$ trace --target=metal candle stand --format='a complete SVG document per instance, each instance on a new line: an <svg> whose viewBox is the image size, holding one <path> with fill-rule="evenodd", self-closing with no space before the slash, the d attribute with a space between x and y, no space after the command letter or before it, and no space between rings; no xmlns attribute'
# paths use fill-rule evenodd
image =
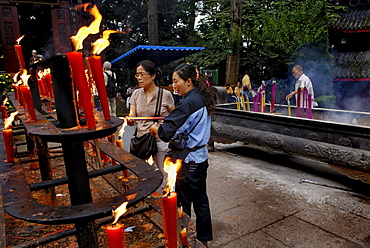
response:
<svg viewBox="0 0 370 248"><path fill-rule="evenodd" d="M87 247L91 248L98 247L97 226L95 220L99 218L110 216L113 210L127 200L129 207L139 202L152 193L160 186L163 177L160 171L150 166L142 160L135 157L111 143L99 140L100 144L104 147L107 154L117 161L118 165L90 172L87 169L83 141L99 139L113 134L122 123L121 119L114 117L107 121L103 119L103 114L98 112L95 116L96 122L96 129L92 130L82 127L77 127L77 111L73 93L68 62L66 56L56 56L51 61L51 66L53 78L53 86L55 94L55 104L58 123L57 127L38 112L36 122L28 122L24 117L22 120L27 132L35 138L39 157L44 156L39 162L40 170L45 175L51 175L51 164L48 155L47 142L57 142L62 144L63 153L67 178L52 179L48 176L44 177L42 183L28 185L24 176L22 166L18 163L8 163L0 169L5 178L2 186L4 209L7 213L17 218L36 223L45 224L57 224L74 223L79 247ZM92 202L89 178L124 170L128 169L138 176L138 182L130 189L120 195L98 202ZM65 206L61 207L44 205L32 198L30 190L38 190L44 188L52 188L67 182L72 206ZM131 196L129 201L126 196Z"/></svg>

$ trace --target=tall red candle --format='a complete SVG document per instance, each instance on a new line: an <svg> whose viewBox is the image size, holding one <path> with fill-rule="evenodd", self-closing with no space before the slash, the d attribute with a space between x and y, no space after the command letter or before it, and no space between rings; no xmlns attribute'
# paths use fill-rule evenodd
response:
<svg viewBox="0 0 370 248"><path fill-rule="evenodd" d="M106 232L108 243L108 247L111 248L126 248L126 243L124 231L124 225L122 224L114 224L106 227Z"/></svg>
<svg viewBox="0 0 370 248"><path fill-rule="evenodd" d="M23 108L24 106L24 100L22 94L18 85L13 85L14 89L16 93L14 94L18 97L16 98L18 101L18 108Z"/></svg>
<svg viewBox="0 0 370 248"><path fill-rule="evenodd" d="M177 235L178 237L177 228L177 194L176 192L172 192L166 197L162 198L163 220L164 228L164 232L166 240L166 247L169 248L177 248Z"/></svg>
<svg viewBox="0 0 370 248"><path fill-rule="evenodd" d="M93 107L91 100L91 92L90 92L87 80L85 73L84 63L82 53L78 52L69 52L66 54L71 68L73 81L74 81L76 85L79 92L79 99L82 105L87 123L89 129L95 129L96 125L94 116Z"/></svg>
<svg viewBox="0 0 370 248"><path fill-rule="evenodd" d="M52 75L49 73L48 73L44 75L46 88L48 91L49 96L53 99L54 99L54 94L52 84Z"/></svg>
<svg viewBox="0 0 370 248"><path fill-rule="evenodd" d="M2 131L4 144L6 152L7 163L8 162L13 162L13 142L12 129L6 129Z"/></svg>
<svg viewBox="0 0 370 248"><path fill-rule="evenodd" d="M40 93L40 97L41 96L45 97L46 96L46 92L43 81L42 79L38 79L38 88Z"/></svg>
<svg viewBox="0 0 370 248"><path fill-rule="evenodd" d="M18 57L19 65L20 68L24 68L25 66L25 64L22 50L22 46L20 45L14 45L17 57Z"/></svg>
<svg viewBox="0 0 370 248"><path fill-rule="evenodd" d="M8 115L6 107L7 106L1 105L2 117L2 118L4 121L7 117L8 119Z"/></svg>
<svg viewBox="0 0 370 248"><path fill-rule="evenodd" d="M110 114L106 89L103 71L102 67L102 63L101 56L97 56L93 56L88 58L88 60L90 67L92 76L95 82L97 88L101 106L103 111L103 113L105 120L110 120Z"/></svg>
<svg viewBox="0 0 370 248"><path fill-rule="evenodd" d="M32 99L32 94L31 96L30 88L27 86L21 85L19 87L22 93L22 95L26 105L26 109L27 109L29 115L30 121L35 121L37 120L35 111L34 106Z"/></svg>
<svg viewBox="0 0 370 248"><path fill-rule="evenodd" d="M18 99L18 93L17 88L18 86L14 84L12 84L12 86L14 90L14 97L17 101Z"/></svg>

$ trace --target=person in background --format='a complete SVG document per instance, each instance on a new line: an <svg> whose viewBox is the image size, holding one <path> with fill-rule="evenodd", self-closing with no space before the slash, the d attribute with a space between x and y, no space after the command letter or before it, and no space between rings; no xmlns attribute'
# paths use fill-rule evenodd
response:
<svg viewBox="0 0 370 248"><path fill-rule="evenodd" d="M38 82L37 75L37 71L34 67L30 67L28 71L28 72L30 76L28 79L28 86L29 86L32 97L32 102L33 100L34 107L38 112L43 113L42 105L40 97Z"/></svg>
<svg viewBox="0 0 370 248"><path fill-rule="evenodd" d="M116 74L115 73L111 71L111 63L107 61L106 60L103 64L103 68L105 84L107 87L109 78L109 76L114 78L115 89L117 89L116 76ZM116 109L117 103L117 95L115 94L116 95L109 97L108 95L108 102L110 111L110 115L116 117L117 115Z"/></svg>
<svg viewBox="0 0 370 248"><path fill-rule="evenodd" d="M180 157L173 157L176 153L176 149L171 147L172 157L170 152L169 155L172 159L182 159L182 165L178 173L175 187L178 198L178 204L188 216L191 216L191 205L193 204L194 211L196 216L196 225L197 237L207 248L207 242L213 240L211 217L206 184L208 164L208 150L206 146L210 138L211 126L211 115L215 106L211 87L208 87L202 75L198 81L196 69L193 65L185 64L181 64L175 68L172 78L174 87L182 98L173 111L165 118L162 124L153 124L149 129L152 135L158 135L164 142L170 142L187 134L181 151L177 150Z"/></svg>
<svg viewBox="0 0 370 248"><path fill-rule="evenodd" d="M247 99L252 100L252 94L251 96L252 91L252 87L248 71L245 71L245 73L242 79L242 82L243 94L246 100Z"/></svg>
<svg viewBox="0 0 370 248"><path fill-rule="evenodd" d="M312 106L314 103L314 92L312 83L309 77L304 74L302 66L298 65L295 65L292 69L292 73L294 78L297 79L296 84L295 82L295 87L294 91L293 91L286 96L287 101L291 99L295 94L296 96L296 103L298 98L297 93L298 95L298 89L301 89L300 96L300 107L308 108L307 107L307 99L304 98L304 89L307 89L308 96L311 96L312 100Z"/></svg>
<svg viewBox="0 0 370 248"><path fill-rule="evenodd" d="M94 84L96 83L92 84L94 99L94 108L99 111L103 110L102 109L100 103L100 101L98 91L96 85Z"/></svg>
<svg viewBox="0 0 370 248"><path fill-rule="evenodd" d="M226 90L227 98L227 102L230 103L235 102L234 93L233 89L232 88L228 82L225 86Z"/></svg>
<svg viewBox="0 0 370 248"><path fill-rule="evenodd" d="M32 50L32 56L29 61L29 65L35 64L36 63L42 60L43 58L43 56L42 55L38 55L36 50Z"/></svg>
<svg viewBox="0 0 370 248"><path fill-rule="evenodd" d="M126 93L127 99L126 101L127 109L130 109L130 105L129 101L130 103L130 98L134 90L134 87L131 85L127 88Z"/></svg>
<svg viewBox="0 0 370 248"><path fill-rule="evenodd" d="M178 102L181 101L181 98L178 94L177 90L174 88L173 88L173 92L172 97L173 95L175 105L177 105ZM171 86L173 87L173 85Z"/></svg>
<svg viewBox="0 0 370 248"><path fill-rule="evenodd" d="M241 102L241 98L243 97L243 92L242 83L241 85L240 81L238 81L237 85L234 89L234 93L238 101Z"/></svg>
<svg viewBox="0 0 370 248"><path fill-rule="evenodd" d="M158 68L154 62L147 60L143 60L137 64L135 76L138 82L140 88L133 91L133 92L130 98L130 108L129 117L153 117L155 114L156 105L158 97L158 91L159 87L162 82L162 71ZM163 142L157 135L157 144L158 152L154 157L154 163L162 173L165 180L168 174L164 172L164 157L168 150L167 143ZM162 103L160 109L160 116L167 116L174 108L174 101L170 91L163 89ZM153 120L141 120L137 122L136 134L137 138L149 132L149 127L153 124ZM127 124L131 126L135 125L136 121L127 119ZM162 187L166 184L164 179L162 186Z"/></svg>

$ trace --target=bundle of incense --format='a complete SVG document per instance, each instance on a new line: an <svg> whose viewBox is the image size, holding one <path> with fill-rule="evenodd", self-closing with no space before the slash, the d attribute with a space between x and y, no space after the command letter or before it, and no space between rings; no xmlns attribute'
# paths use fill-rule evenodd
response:
<svg viewBox="0 0 370 248"><path fill-rule="evenodd" d="M165 118L163 117L120 117L121 119L136 120L162 120Z"/></svg>

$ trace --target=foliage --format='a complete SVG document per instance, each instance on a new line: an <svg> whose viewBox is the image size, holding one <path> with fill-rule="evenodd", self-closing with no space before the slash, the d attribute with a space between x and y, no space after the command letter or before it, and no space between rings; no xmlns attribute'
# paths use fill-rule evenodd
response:
<svg viewBox="0 0 370 248"><path fill-rule="evenodd" d="M306 69L313 82L317 95L332 95L331 82L332 59L329 52L328 27L331 19L336 18L343 7L336 4L336 0L282 0L278 1L262 0L255 0L243 1L243 29L231 28L230 17L231 0L168 0L158 2L159 34L159 41L161 45L176 46L205 46L206 50L185 59L201 68L217 69L224 70L228 53L237 49L236 44L242 44L241 51L240 71L249 70L253 82L258 85L261 81L273 78L293 79L289 76L292 64L300 63ZM131 31L129 35L117 34L112 34L110 38L111 44L106 50L107 61L113 59L126 52L136 46L148 43L147 1L141 0L136 1L124 0L104 0L98 3L103 16L102 29L116 29L125 28L126 23L130 23ZM121 74L126 85L134 78L128 76L134 73L121 69ZM199 24L194 30L195 13L199 19Z"/></svg>
<svg viewBox="0 0 370 248"><path fill-rule="evenodd" d="M110 46L104 51L106 60L112 60L123 54L133 48L139 45L144 45L148 44L148 1L144 0L133 1L129 0L103 0L97 4L103 17L101 29L125 30L126 26L130 26L131 31L128 35L116 33L110 35ZM167 0L158 2L159 44L166 46L195 46L199 40L197 35L194 31L195 13L196 0ZM136 80L130 75L133 75L132 70L119 68L119 71L115 71L124 85L129 84Z"/></svg>
<svg viewBox="0 0 370 248"><path fill-rule="evenodd" d="M228 50L231 49L230 44L229 34L230 24L230 0L223 0L219 1L215 0L204 1L203 6L199 10L199 15L203 17L200 21L200 23L197 30L201 39L200 44L206 48L202 53L194 56L194 60L198 61L200 67L209 68L217 68L220 64L224 64L226 60L227 56Z"/></svg>
<svg viewBox="0 0 370 248"><path fill-rule="evenodd" d="M320 108L324 108L333 109L335 105L336 97L333 95L322 95L324 96L316 97L315 96L315 100L318 104Z"/></svg>
<svg viewBox="0 0 370 248"><path fill-rule="evenodd" d="M310 0L304 1L286 0L284 1L249 1L245 6L248 17L244 17L244 22L243 29L248 41L245 52L254 56L248 56L247 62L251 60L250 64L255 64L252 60L262 61L262 64L267 72L265 77L282 77L281 72L285 72L292 56L305 44L327 42L328 38L328 22L326 10L326 0ZM259 6L255 3L259 2Z"/></svg>
<svg viewBox="0 0 370 248"><path fill-rule="evenodd" d="M11 75L9 74L0 74L0 91L2 101L5 97L6 93L12 91L13 88L12 87L13 79Z"/></svg>

